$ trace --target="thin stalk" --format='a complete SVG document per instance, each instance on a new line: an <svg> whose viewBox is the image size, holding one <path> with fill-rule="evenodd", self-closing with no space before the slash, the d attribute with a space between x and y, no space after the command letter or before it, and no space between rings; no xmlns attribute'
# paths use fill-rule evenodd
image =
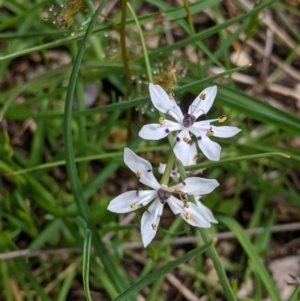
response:
<svg viewBox="0 0 300 301"><path fill-rule="evenodd" d="M127 99L130 96L131 92L131 72L129 66L129 58L127 53L126 40L126 27L127 5L127 0L122 0L121 15L120 39L121 45L122 58L125 72L126 92L125 98ZM132 134L131 123L132 125L132 112L131 108L126 109L127 130L128 133L127 138L127 142L129 142L131 138Z"/></svg>
<svg viewBox="0 0 300 301"><path fill-rule="evenodd" d="M176 159L175 155L174 155L173 151L172 151L168 159L166 167L163 175L160 182L161 184L168 185L169 180L172 169L174 166Z"/></svg>
<svg viewBox="0 0 300 301"><path fill-rule="evenodd" d="M127 5L131 13L137 27L141 42L142 46L143 53L145 61L146 68L149 82L153 82L153 80L150 63L149 60L147 49L142 30L137 17L132 7L128 1Z"/></svg>
<svg viewBox="0 0 300 301"><path fill-rule="evenodd" d="M127 8L126 6L127 2L126 0L122 0L121 15L120 37L121 46L123 63L124 64L125 76L126 85L127 93L126 91L127 96L130 95L131 86L130 82L131 74L129 66L129 61L127 52L126 41L126 12Z"/></svg>
<svg viewBox="0 0 300 301"><path fill-rule="evenodd" d="M86 152L86 144L87 140L86 133L86 119L84 116L80 116L78 122L78 138L77 138L80 143L78 143L78 149L80 156L85 156ZM85 109L84 98L84 90L81 73L79 71L78 76L76 83L75 91L76 97L76 104L77 108L76 111L80 112L84 110ZM86 170L87 166L86 162L80 162L78 166L80 180L82 185L84 185L85 181ZM74 61L78 52L78 47L76 42L72 42L74 43L71 43L71 49L72 57L73 61Z"/></svg>

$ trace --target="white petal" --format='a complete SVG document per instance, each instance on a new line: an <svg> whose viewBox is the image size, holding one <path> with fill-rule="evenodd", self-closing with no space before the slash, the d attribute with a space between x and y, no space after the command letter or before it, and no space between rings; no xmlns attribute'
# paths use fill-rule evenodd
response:
<svg viewBox="0 0 300 301"><path fill-rule="evenodd" d="M210 209L201 203L200 198L195 197L195 200L198 207L202 210L203 214L205 214L208 220L212 223L218 223L218 221L214 218L213 214Z"/></svg>
<svg viewBox="0 0 300 301"><path fill-rule="evenodd" d="M197 156L198 152L197 154L197 148L196 143L192 143L190 146L189 155L188 165L192 165L196 164Z"/></svg>
<svg viewBox="0 0 300 301"><path fill-rule="evenodd" d="M190 130L196 137L198 144L199 147L205 156L209 159L214 161L218 161L220 158L221 148L219 144L210 140L207 135L208 131L212 130L212 126L210 124L206 124L201 122L196 122L191 128L190 126Z"/></svg>
<svg viewBox="0 0 300 301"><path fill-rule="evenodd" d="M230 126L218 126L220 127L211 126L212 131L214 132L214 136L222 138L227 138L231 137L235 135L242 130L236 127Z"/></svg>
<svg viewBox="0 0 300 301"><path fill-rule="evenodd" d="M167 120L166 119L164 125L158 124L152 124L144 125L140 131L138 135L142 138L148 140L157 140L161 139L165 137L171 132L173 131L182 129L182 127L179 123Z"/></svg>
<svg viewBox="0 0 300 301"><path fill-rule="evenodd" d="M175 215L179 215L180 214L183 219L187 222L193 226L197 226L199 227L206 228L210 227L210 223L205 214L194 204L190 202L186 202L187 208L186 205L185 207L183 202L172 196L167 201L172 211Z"/></svg>
<svg viewBox="0 0 300 301"><path fill-rule="evenodd" d="M127 166L136 174L139 173L139 181L144 184L152 188L157 190L160 186L153 174L152 169L152 165L146 160L138 156L132 151L128 148L124 148L124 161Z"/></svg>
<svg viewBox="0 0 300 301"><path fill-rule="evenodd" d="M194 115L196 118L197 119L200 115L205 114L208 112L212 105L216 95L217 91L217 86L213 86L205 89L197 96L189 108L189 109L188 113ZM205 100L201 99L200 97L201 93L203 96L205 93Z"/></svg>
<svg viewBox="0 0 300 301"><path fill-rule="evenodd" d="M141 233L144 246L145 247L151 242L156 234L160 219L163 209L163 204L158 200L160 199L156 199L143 214L141 222Z"/></svg>
<svg viewBox="0 0 300 301"><path fill-rule="evenodd" d="M111 200L107 209L113 212L118 213L125 213L133 211L146 205L157 196L157 191L153 190L144 191L140 191L136 190L137 191L129 191L122 194Z"/></svg>
<svg viewBox="0 0 300 301"><path fill-rule="evenodd" d="M151 98L151 100L156 109L157 109L161 112L169 115L179 122L183 120L183 116L181 110L174 100L175 99L170 99L168 94L158 85L155 85L151 83L149 85L149 90Z"/></svg>
<svg viewBox="0 0 300 301"><path fill-rule="evenodd" d="M189 177L180 183L176 185L172 186L168 188L168 191L173 192L174 192L174 190L180 191L189 195L204 195L209 193L213 191L219 184L216 180L212 179L206 179L198 177Z"/></svg>
<svg viewBox="0 0 300 301"><path fill-rule="evenodd" d="M181 132L175 137L175 145L173 150L175 155L178 160L182 162L183 166L189 165L188 164L189 160L190 142L191 138L189 134L189 132L187 128L183 128ZM186 142L182 139L186 138L189 141L187 142Z"/></svg>
<svg viewBox="0 0 300 301"><path fill-rule="evenodd" d="M162 163L160 163L158 168L158 172L161 174L163 174L165 170L167 165Z"/></svg>
<svg viewBox="0 0 300 301"><path fill-rule="evenodd" d="M198 145L201 150L206 157L210 160L215 161L219 161L220 158L221 148L219 144L210 140L206 135L204 135L198 136L197 139Z"/></svg>
<svg viewBox="0 0 300 301"><path fill-rule="evenodd" d="M176 167L174 167L171 172L170 177L176 182L178 182L180 178L180 173L179 175L178 168Z"/></svg>
<svg viewBox="0 0 300 301"><path fill-rule="evenodd" d="M197 128L208 131L211 127L211 123L220 120L218 119L211 119L207 120L204 120L195 122L193 126L191 126Z"/></svg>
<svg viewBox="0 0 300 301"><path fill-rule="evenodd" d="M206 213L194 204L190 202L188 202L189 207L187 210L188 213L182 216L186 221L187 222L193 226L197 227L208 228L211 226L210 221Z"/></svg>

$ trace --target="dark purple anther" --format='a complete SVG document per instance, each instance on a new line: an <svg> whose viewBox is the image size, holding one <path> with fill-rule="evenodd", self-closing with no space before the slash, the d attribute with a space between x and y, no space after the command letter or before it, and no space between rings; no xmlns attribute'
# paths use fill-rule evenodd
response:
<svg viewBox="0 0 300 301"><path fill-rule="evenodd" d="M167 191L160 188L157 193L161 203L164 204L165 204L166 200L170 198L171 194L171 193Z"/></svg>
<svg viewBox="0 0 300 301"><path fill-rule="evenodd" d="M183 123L184 127L188 127L192 126L195 122L196 119L194 115L189 114L185 114L183 119Z"/></svg>
<svg viewBox="0 0 300 301"><path fill-rule="evenodd" d="M165 129L165 132L168 133L170 132L169 129Z"/></svg>
<svg viewBox="0 0 300 301"><path fill-rule="evenodd" d="M199 136L198 135L197 140L202 140L202 138L203 137Z"/></svg>

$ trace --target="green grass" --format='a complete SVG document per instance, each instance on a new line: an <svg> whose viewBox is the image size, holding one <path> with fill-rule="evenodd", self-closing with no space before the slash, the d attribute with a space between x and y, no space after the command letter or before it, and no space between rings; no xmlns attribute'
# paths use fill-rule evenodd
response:
<svg viewBox="0 0 300 301"><path fill-rule="evenodd" d="M285 94L271 93L272 84L295 90L296 79L281 69L284 63L295 71L299 69L297 51L291 48L274 33L273 53L283 62L280 66L270 62L269 75L277 71L277 78L261 87L262 56L248 45L247 41L256 41L264 47L264 33L269 29L261 17L272 11L286 36L300 43L298 24L285 21L286 16L299 20L299 14L288 5L274 0L262 1L249 10L238 1L231 1L236 11L231 11L223 1L184 1L182 6L171 6L168 1L155 0L122 2L107 13L110 1L104 1L93 10L93 1L86 1L84 10L76 16L74 25L68 29L57 29L52 22L55 15L44 21L42 12L48 12L51 5L60 5L60 1L3 1L1 5L0 62L1 93L0 98L0 252L0 300L107 300L136 300L141 296L148 300L185 300L207 295L208 300L262 300L269 296L272 301L281 301L280 293L262 260L271 253L270 244L282 245L297 237L292 233L283 238L273 234L272 225L297 221L300 216L299 187L295 184L300 175L297 169L300 159L298 138L300 130L299 108L293 98ZM221 186L202 200L216 215L219 222L208 231L191 227L178 218L164 216L154 241L145 249L141 246L140 225L143 208L132 216L118 215L106 210L110 200L127 189L132 190L137 184L133 174L127 169L123 161L123 148L129 147L152 163L156 176L159 163L166 163L172 148L172 138L145 142L136 134L145 123L157 123L160 114L152 110L148 92L148 82L160 83L167 91L172 90L184 108L205 87L217 84L218 92L214 105L205 118L210 119L226 114L226 125L235 125L243 130L231 139L215 139L222 147L222 158L217 163L201 158L198 164L180 172L204 169L203 177L217 179ZM235 250L225 258L219 247L222 243L214 241L209 235L231 230L235 240L227 241ZM253 65L237 66L230 59L231 53L237 48L249 52ZM247 281L251 281L257 289L248 293L247 297L240 297L238 292ZM98 88L92 108L86 106L85 97L92 90L90 83ZM234 74L244 74L258 81L255 85L240 83ZM214 265L219 282L207 276L209 257ZM264 233L249 237L245 235L244 230L265 227ZM176 237L195 237L198 241L185 244L175 244ZM169 272L187 288L182 290L168 279ZM277 207L291 209L293 213L284 219ZM289 301L299 299L299 287L295 289ZM282 106L275 106L264 100L271 97ZM223 70L220 74L212 74L213 65ZM232 35L227 29L231 26L236 26ZM27 255L15 253L28 249ZM243 33L246 41L238 40ZM79 28L86 17L86 24Z"/></svg>

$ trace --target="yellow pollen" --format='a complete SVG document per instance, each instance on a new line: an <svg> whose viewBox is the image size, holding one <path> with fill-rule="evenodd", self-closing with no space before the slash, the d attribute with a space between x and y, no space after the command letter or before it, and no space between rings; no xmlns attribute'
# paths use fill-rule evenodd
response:
<svg viewBox="0 0 300 301"><path fill-rule="evenodd" d="M164 118L160 117L159 119L159 123L160 125L164 125L165 123L165 122Z"/></svg>
<svg viewBox="0 0 300 301"><path fill-rule="evenodd" d="M211 130L209 130L206 135L209 137L214 136L214 132Z"/></svg>
<svg viewBox="0 0 300 301"><path fill-rule="evenodd" d="M227 120L227 116L223 115L222 115L218 118L218 122L221 123L226 121Z"/></svg>
<svg viewBox="0 0 300 301"><path fill-rule="evenodd" d="M138 171L136 172L136 176L138 179L141 178L141 173L142 172Z"/></svg>
<svg viewBox="0 0 300 301"><path fill-rule="evenodd" d="M190 219L192 215L190 212L188 212L185 217L187 218L185 219Z"/></svg>
<svg viewBox="0 0 300 301"><path fill-rule="evenodd" d="M171 101L174 97L174 94L171 90L171 92L169 92L169 98Z"/></svg>
<svg viewBox="0 0 300 301"><path fill-rule="evenodd" d="M153 224L152 223L152 227L155 232L157 229L157 225Z"/></svg>
<svg viewBox="0 0 300 301"><path fill-rule="evenodd" d="M188 137L184 137L183 140L184 142L189 143L190 139Z"/></svg>
<svg viewBox="0 0 300 301"><path fill-rule="evenodd" d="M133 209L137 209L138 208L136 204L132 204L130 207Z"/></svg>
<svg viewBox="0 0 300 301"><path fill-rule="evenodd" d="M205 93L201 93L199 97L201 100L205 100L206 98L206 94Z"/></svg>

